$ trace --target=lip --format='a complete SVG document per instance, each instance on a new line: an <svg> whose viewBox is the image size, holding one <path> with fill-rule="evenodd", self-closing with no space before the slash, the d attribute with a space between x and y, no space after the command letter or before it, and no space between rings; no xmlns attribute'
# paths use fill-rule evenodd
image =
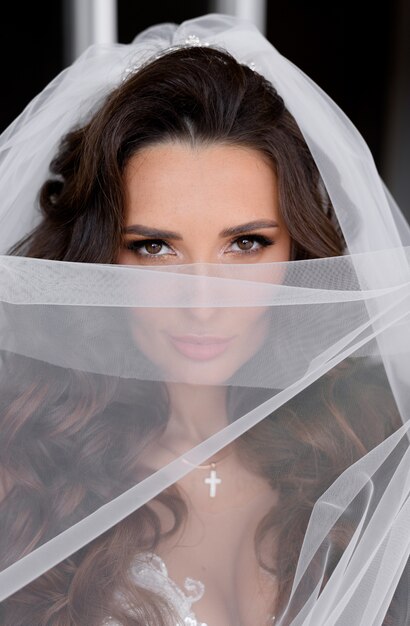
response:
<svg viewBox="0 0 410 626"><path fill-rule="evenodd" d="M208 335L195 335L194 334L178 336L168 335L171 342L178 352L191 359L201 361L213 359L225 352L234 337L232 336L228 338Z"/></svg>

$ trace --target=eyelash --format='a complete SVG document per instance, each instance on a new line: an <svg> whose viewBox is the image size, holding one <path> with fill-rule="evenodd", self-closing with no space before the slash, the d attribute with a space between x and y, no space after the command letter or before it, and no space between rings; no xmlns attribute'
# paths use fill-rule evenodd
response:
<svg viewBox="0 0 410 626"><path fill-rule="evenodd" d="M170 247L164 240L158 239L146 239L144 240L133 240L126 243L126 249L140 256L147 258L149 257L154 258L160 258L167 255L169 253L161 254L140 253L140 252L146 245L154 243ZM242 240L247 239L257 243L263 248L267 247L274 244L274 241L262 235L243 235L231 241L230 245ZM256 249L246 250L231 252L231 254L239 255L248 254L256 254L261 248Z"/></svg>

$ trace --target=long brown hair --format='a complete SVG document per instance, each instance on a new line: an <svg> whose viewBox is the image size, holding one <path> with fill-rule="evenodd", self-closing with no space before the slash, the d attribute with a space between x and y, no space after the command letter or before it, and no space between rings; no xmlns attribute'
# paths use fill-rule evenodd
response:
<svg viewBox="0 0 410 626"><path fill-rule="evenodd" d="M298 127L275 88L258 73L241 64L224 51L207 47L192 47L172 51L148 63L116 88L90 120L65 136L51 166L51 177L41 187L39 198L43 219L37 229L12 247L8 253L46 259L98 263L115 263L122 240L124 217L123 171L129 159L144 146L176 140L196 145L220 143L251 147L267 157L278 177L280 210L293 242L292 256L294 260L343 255L344 241L314 161ZM164 428L164 408L153 407L138 429L130 422L119 431L103 415L125 393L135 393L136 407L144 391L114 380L108 385L97 377L77 372L55 383L45 364L38 368L28 387L15 397L5 388L5 411L1 427L5 466L11 465L10 489L0 505L2 535L23 554L45 541L55 523L70 520L90 498L97 506L116 494L116 485L131 486L139 469L134 466L138 445ZM335 370L237 441L245 461L280 491L280 515L271 513L261 523L256 536L257 547L272 531L279 540L276 571L279 582L278 613L285 607L304 533L315 501L344 469L391 433L399 423L382 378L379 386L360 377L360 368L346 365ZM137 587L126 575L133 557L123 546L136 545L138 550L153 550L164 534L157 516L148 504L2 603L0 610L1 623L7 626L99 626L108 614L126 626L166 626L173 610L156 594ZM103 449L115 440L121 451L121 462L114 467L100 467L98 476L88 484L79 483L80 472L69 481L61 476L61 454L76 455L80 465L87 462L88 445ZM32 511L39 493L46 494L45 477L33 473L38 455L54 482L47 484L47 498L53 497L55 519L32 522ZM174 515L174 532L181 526L187 508L175 487L158 496ZM337 399L348 388L361 418L360 425L343 412ZM28 424L39 423L44 442L40 449L25 443ZM66 404L76 385L90 402L77 408ZM27 446L25 466L13 467L13 446ZM373 426L373 410L385 402L385 421L377 432ZM134 609L133 617L114 601L113 585ZM82 449L72 450L71 430L81 431ZM9 370L25 368L23 357L7 359ZM310 454L318 458L315 474L306 474ZM348 539L335 533L340 554ZM230 396L231 409L240 400L239 392Z"/></svg>
<svg viewBox="0 0 410 626"><path fill-rule="evenodd" d="M51 164L52 178L43 185L39 196L43 219L37 229L11 249L9 253L49 259L104 263L115 263L120 244L124 212L123 170L130 157L145 146L168 141L181 141L197 144L231 144L253 148L266 156L277 174L279 189L279 206L294 245L293 259L335 256L341 254L344 247L330 201L320 181L318 170L296 122L287 110L281 97L266 79L249 68L238 63L226 52L200 47L173 51L146 65L111 93L102 107L86 125L69 133L62 141L60 152Z"/></svg>

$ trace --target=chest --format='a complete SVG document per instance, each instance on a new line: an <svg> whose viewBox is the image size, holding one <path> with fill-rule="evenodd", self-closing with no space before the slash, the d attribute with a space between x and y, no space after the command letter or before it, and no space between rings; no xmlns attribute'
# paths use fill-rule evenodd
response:
<svg viewBox="0 0 410 626"><path fill-rule="evenodd" d="M203 584L203 593L193 606L197 620L211 626L265 626L272 623L277 585L276 579L260 566L255 545L255 534L261 520L272 513L278 498L266 481L237 467L226 468L217 474L221 481L218 485L216 495L211 498L209 484L205 479L210 477L209 472L195 470L178 483L178 487L187 505L188 514L182 527L178 533L160 542L156 551L166 564L169 577L179 588L183 588L187 577ZM164 527L170 524L169 513L159 506L157 512ZM274 563L274 545L270 545L270 554L264 554L264 559L270 564Z"/></svg>

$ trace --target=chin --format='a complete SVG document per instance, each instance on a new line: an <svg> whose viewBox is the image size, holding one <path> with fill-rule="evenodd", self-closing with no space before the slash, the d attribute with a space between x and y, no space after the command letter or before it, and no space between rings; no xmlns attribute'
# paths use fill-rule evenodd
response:
<svg viewBox="0 0 410 626"><path fill-rule="evenodd" d="M162 369L164 374L164 378L170 382L192 385L217 386L226 385L242 364L228 365L227 364L207 363L205 366L197 367L190 365L184 364L184 366L175 366L172 371Z"/></svg>

